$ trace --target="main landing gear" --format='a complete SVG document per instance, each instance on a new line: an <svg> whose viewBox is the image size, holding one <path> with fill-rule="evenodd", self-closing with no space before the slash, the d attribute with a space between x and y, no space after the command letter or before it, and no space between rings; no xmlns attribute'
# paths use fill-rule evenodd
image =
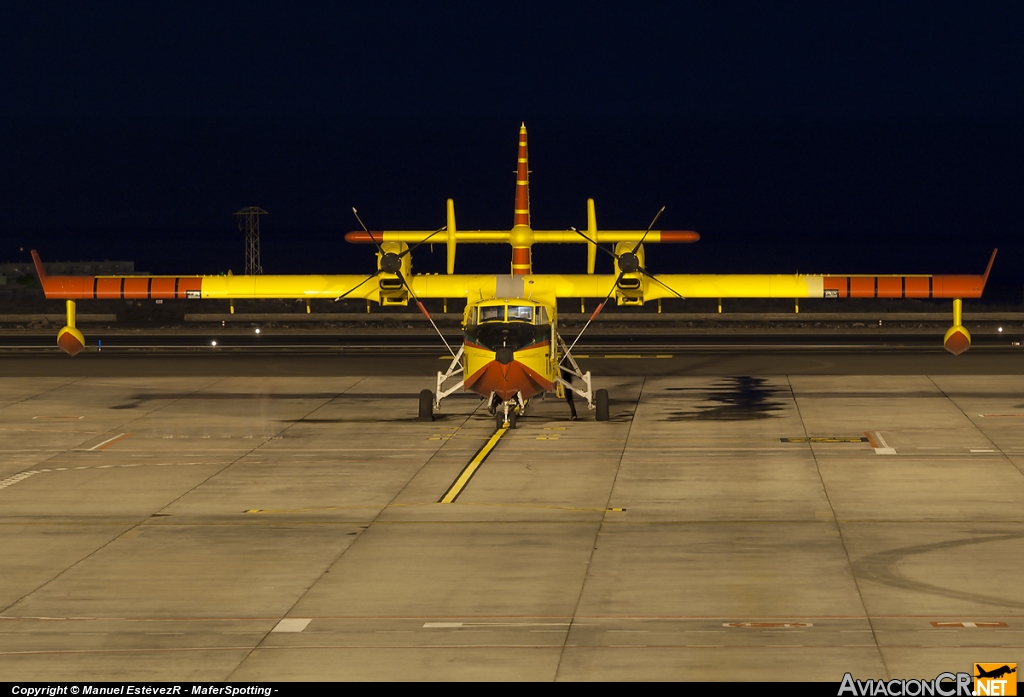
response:
<svg viewBox="0 0 1024 697"><path fill-rule="evenodd" d="M464 382L461 378L446 388L445 383L463 373L461 361L464 351L464 346L459 348L445 372L437 372L436 393L427 389L421 391L419 397L419 404L418 421L434 421L433 413L439 407L441 400L463 387Z"/></svg>
<svg viewBox="0 0 1024 697"><path fill-rule="evenodd" d="M608 392L604 389L593 390L590 371L582 372L559 333L557 340L563 356L558 363L558 370L560 374L556 379L556 394L560 397L564 396L569 406L572 420L577 420L577 415L574 400L574 393L587 401L588 409L595 411L595 421L608 421L610 417ZM586 389L579 389L573 384L577 380L581 381Z"/></svg>
<svg viewBox="0 0 1024 697"><path fill-rule="evenodd" d="M433 415L434 403L434 394L431 390L425 389L420 392L419 397L419 405L418 420L422 422L432 422L434 419Z"/></svg>

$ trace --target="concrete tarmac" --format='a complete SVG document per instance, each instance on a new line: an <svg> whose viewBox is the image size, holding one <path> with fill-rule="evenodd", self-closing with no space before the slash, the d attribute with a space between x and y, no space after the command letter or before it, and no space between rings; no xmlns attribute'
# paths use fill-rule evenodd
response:
<svg viewBox="0 0 1024 697"><path fill-rule="evenodd" d="M436 503L495 429L492 420L473 396L450 397L433 423L416 422L416 392L433 386L439 356L235 353L0 357L0 516L0 674L6 680L709 680L840 680L847 670L859 679L930 678L943 671L970 671L974 662L1020 662L1024 655L1024 407L1024 364L1016 352L866 351L695 351L667 358L589 358L585 366L612 395L612 421L598 424L580 403L582 420L569 423L564 402L539 399L498 444L453 504Z"/></svg>

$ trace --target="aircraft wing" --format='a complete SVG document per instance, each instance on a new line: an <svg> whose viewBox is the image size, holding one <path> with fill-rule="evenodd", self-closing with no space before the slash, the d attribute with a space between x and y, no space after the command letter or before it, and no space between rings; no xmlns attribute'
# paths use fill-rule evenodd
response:
<svg viewBox="0 0 1024 697"><path fill-rule="evenodd" d="M909 275L897 276L837 275L795 275L625 274L617 289L614 274L532 274L514 277L488 274L420 275L407 278L416 296L422 298L466 298L469 302L494 297L532 297L551 301L558 298L605 298L618 292L621 297L641 298L641 302L674 297L697 298L980 298L993 263L991 259L984 275ZM64 299L333 299L342 297L380 301L381 294L398 290L381 289L381 282L372 282L372 275L71 276L49 276L34 250L33 257L46 297ZM380 281L394 278L388 274L379 274Z"/></svg>

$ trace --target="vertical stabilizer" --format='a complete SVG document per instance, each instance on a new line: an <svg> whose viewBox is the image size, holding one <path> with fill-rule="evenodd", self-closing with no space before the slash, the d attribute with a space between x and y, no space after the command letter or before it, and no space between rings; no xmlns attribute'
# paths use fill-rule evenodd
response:
<svg viewBox="0 0 1024 697"><path fill-rule="evenodd" d="M530 223L529 194L527 146L527 132L524 122L520 130L518 154L514 224L510 233L509 240L512 246L512 258L511 271L513 275L526 275L532 273L532 253L531 249L534 239Z"/></svg>
<svg viewBox="0 0 1024 697"><path fill-rule="evenodd" d="M530 227L529 195L527 141L527 131L524 122L520 128L517 170L515 207L514 226L522 225Z"/></svg>

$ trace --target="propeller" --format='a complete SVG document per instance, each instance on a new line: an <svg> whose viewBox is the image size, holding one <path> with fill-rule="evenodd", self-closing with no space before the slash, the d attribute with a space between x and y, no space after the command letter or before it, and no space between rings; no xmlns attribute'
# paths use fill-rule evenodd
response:
<svg viewBox="0 0 1024 697"><path fill-rule="evenodd" d="M368 235L375 246L380 257L380 268L373 274L337 298L335 302L343 299L368 281L378 276L383 272L400 276L400 271L403 257L409 254L418 247L427 242L432 238L447 229L446 225L432 232L419 242L398 253L384 251L374 235L370 233L358 214L357 209L353 206L352 210L359 224Z"/></svg>
<svg viewBox="0 0 1024 697"><path fill-rule="evenodd" d="M422 303L417 297L401 270L402 264L402 258L441 232L446 230L448 226L443 226L414 245L399 253L389 252L384 252L381 246L367 228L359 216L357 209L353 206L352 211L364 231L368 233L380 256L380 269L334 300L336 302L344 298L367 282L383 273L393 274L399 279L423 315L427 318L453 357L457 354L449 344Z"/></svg>
<svg viewBox="0 0 1024 697"><path fill-rule="evenodd" d="M570 229L611 256L617 261L620 272L607 295L597 307L562 358L563 362L589 326L603 309L614 293L625 274L638 272L656 282L677 296L682 299L682 295L650 273L640 264L638 252L649 233L660 216L666 210L663 205L656 214L642 237L632 250L619 254L599 246L596 241L591 239L574 227Z"/></svg>

